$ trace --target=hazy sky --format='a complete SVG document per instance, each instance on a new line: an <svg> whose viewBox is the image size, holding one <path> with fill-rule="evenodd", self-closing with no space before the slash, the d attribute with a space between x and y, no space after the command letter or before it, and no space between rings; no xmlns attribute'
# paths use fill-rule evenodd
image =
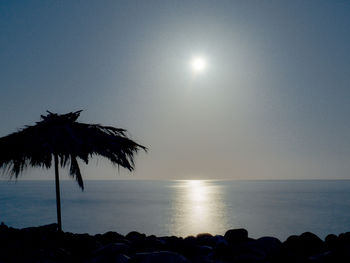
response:
<svg viewBox="0 0 350 263"><path fill-rule="evenodd" d="M211 179L350 179L350 1L125 1L8 1L0 0L0 136L4 136L38 120L46 110L62 113L83 109L80 121L126 128L134 140L149 147L149 154L142 153L136 157L136 171L132 174L115 168L101 160L92 161L90 166L82 166L83 178L184 179L204 178ZM206 71L195 75L189 65L192 57L202 55L207 61ZM53 169L48 171L29 170L22 178L53 178Z"/></svg>

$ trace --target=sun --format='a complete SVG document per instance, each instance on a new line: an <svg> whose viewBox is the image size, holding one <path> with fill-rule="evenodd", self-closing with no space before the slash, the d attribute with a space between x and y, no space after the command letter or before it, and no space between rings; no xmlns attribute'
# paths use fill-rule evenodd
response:
<svg viewBox="0 0 350 263"><path fill-rule="evenodd" d="M205 58L201 56L195 56L197 57L193 57L191 61L191 68L194 73L200 73L204 72L207 66L207 63Z"/></svg>

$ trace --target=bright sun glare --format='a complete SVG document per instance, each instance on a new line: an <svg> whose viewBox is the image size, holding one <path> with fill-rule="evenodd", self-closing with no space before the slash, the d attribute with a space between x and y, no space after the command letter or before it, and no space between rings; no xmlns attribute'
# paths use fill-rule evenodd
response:
<svg viewBox="0 0 350 263"><path fill-rule="evenodd" d="M193 71L193 72L197 73L201 73L205 70L207 65L206 60L202 57L200 56L196 56L198 57L194 57L191 62L191 67Z"/></svg>

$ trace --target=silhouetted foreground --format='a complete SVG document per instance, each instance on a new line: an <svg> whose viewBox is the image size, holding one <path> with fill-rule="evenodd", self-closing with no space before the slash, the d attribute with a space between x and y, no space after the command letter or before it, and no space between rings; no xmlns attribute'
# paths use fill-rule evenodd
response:
<svg viewBox="0 0 350 263"><path fill-rule="evenodd" d="M134 157L137 152L141 150L147 151L147 148L135 142L128 138L126 130L109 126L104 126L97 124L78 123L77 121L82 110L65 114L57 114L48 111L48 116L41 115L42 120L31 126L27 126L21 130L0 138L0 169L17 178L27 167L33 167L50 168L53 163L55 167L55 178L56 194L57 216L58 229L62 230L61 221L60 189L59 182L59 166L64 167L70 165L69 175L75 179L83 191L84 187L83 181L79 165L78 158L88 164L91 157L95 155L107 158L112 164L126 168L130 171L134 170Z"/></svg>
<svg viewBox="0 0 350 263"><path fill-rule="evenodd" d="M312 233L306 232L299 236L291 236L283 243L275 237L264 237L257 239L249 238L247 230L243 229L236 229L227 231L224 236L213 236L209 234L200 234L196 237L190 237L184 238L173 236L162 237L150 236L136 232L132 232L124 236L114 232L109 232L92 236L87 234L75 234L57 231L57 224L21 229L10 228L1 223L0 230L0 263L13 262L40 262L44 263L67 262L102 263L106 262L121 263L166 263L207 262L229 262L241 263L257 262L262 263L277 262L350 262L350 232L338 235L328 235L324 241Z"/></svg>

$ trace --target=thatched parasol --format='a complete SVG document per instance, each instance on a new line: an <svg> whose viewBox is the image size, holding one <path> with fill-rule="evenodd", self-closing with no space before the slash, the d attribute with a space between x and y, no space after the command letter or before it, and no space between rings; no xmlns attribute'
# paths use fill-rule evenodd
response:
<svg viewBox="0 0 350 263"><path fill-rule="evenodd" d="M100 155L108 159L114 164L125 168L131 171L134 169L134 155L140 150L147 150L145 147L133 141L126 136L126 130L107 126L103 126L96 124L90 124L80 123L76 121L79 116L81 111L61 115L49 112L47 116L41 116L42 120L31 126L27 126L23 129L4 137L0 138L0 167L7 172L13 177L17 178L28 166L37 167L50 168L54 159L55 167L56 198L57 206L57 213L58 229L62 231L60 204L59 173L58 166L65 167L70 164L70 176L74 177L82 190L84 189L83 180L77 160L79 158L88 164L89 158L95 155Z"/></svg>

